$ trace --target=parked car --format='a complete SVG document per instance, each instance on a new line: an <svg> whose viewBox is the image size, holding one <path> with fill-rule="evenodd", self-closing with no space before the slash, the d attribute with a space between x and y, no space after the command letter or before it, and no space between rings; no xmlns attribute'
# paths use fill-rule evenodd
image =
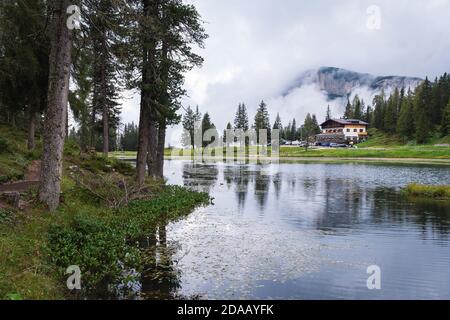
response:
<svg viewBox="0 0 450 320"><path fill-rule="evenodd" d="M322 142L318 144L320 145L318 146L326 147L330 147L330 143L328 142Z"/></svg>
<svg viewBox="0 0 450 320"><path fill-rule="evenodd" d="M330 148L347 148L348 146L346 144L330 143Z"/></svg>

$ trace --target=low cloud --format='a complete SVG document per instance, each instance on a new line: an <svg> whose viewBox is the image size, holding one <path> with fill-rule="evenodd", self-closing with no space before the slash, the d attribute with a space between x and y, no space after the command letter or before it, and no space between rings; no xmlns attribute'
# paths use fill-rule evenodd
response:
<svg viewBox="0 0 450 320"><path fill-rule="evenodd" d="M184 101L184 105L199 106L202 112L209 112L214 123L221 129L232 121L239 102L245 102L252 119L262 98L269 104L272 122L279 111L285 123L295 117L300 123L308 112L316 113L319 119L323 119L328 103L325 96L310 86L295 90L285 97L280 97L304 71L324 66L331 66L378 75L397 75L417 77L436 77L449 69L450 63L450 0L423 0L379 0L375 3L371 0L349 0L335 1L329 0L309 1L287 0L280 1L270 0L189 0L197 7L205 22L206 29L210 36L206 43L206 49L198 51L205 59L204 66L189 73L186 78L186 85L189 95ZM375 4L380 8L381 24L379 31L367 28L367 8ZM123 121L137 121L138 98L124 105ZM363 87L359 89L366 102L371 102L371 93ZM342 111L337 102L329 102L336 116Z"/></svg>

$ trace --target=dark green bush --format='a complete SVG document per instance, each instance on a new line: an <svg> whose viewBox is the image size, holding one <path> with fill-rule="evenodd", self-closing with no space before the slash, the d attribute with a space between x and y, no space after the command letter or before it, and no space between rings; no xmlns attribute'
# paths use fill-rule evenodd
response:
<svg viewBox="0 0 450 320"><path fill-rule="evenodd" d="M104 289L103 284L113 283L119 280L122 270L119 261L125 265L139 265L140 253L137 247L130 246L126 241L125 233L120 229L112 227L106 222L97 218L88 218L85 216L77 216L71 224L67 226L55 226L50 229L48 244L52 261L55 265L59 267L61 275L64 279L66 269L70 266L75 265L80 267L82 274L82 287L83 293L88 295L98 290Z"/></svg>
<svg viewBox="0 0 450 320"><path fill-rule="evenodd" d="M12 222L13 218L13 212L9 210L1 208L0 209L0 223L7 223Z"/></svg>

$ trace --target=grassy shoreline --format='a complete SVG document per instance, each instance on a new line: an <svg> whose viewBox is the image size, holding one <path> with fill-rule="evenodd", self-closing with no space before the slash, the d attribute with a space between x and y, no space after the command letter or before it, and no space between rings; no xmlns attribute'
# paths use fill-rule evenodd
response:
<svg viewBox="0 0 450 320"><path fill-rule="evenodd" d="M450 185L439 185L435 186L429 185L409 184L404 190L404 191L408 196L420 198L426 198L440 200L450 200Z"/></svg>
<svg viewBox="0 0 450 320"><path fill-rule="evenodd" d="M106 285L120 282L125 269L135 269L139 274L146 259L146 251L137 244L140 239L150 236L162 222L167 223L181 218L187 215L197 207L208 204L211 198L206 194L191 191L182 187L165 185L162 181L148 180L142 198L131 199L121 206L112 206L107 197L122 197L125 192L127 199L132 189L124 189L118 182L126 182L128 187L132 187L134 170L132 166L114 158L106 159L93 155L80 154L74 145L67 143L65 149L62 188L62 202L58 210L51 214L37 201L37 188L32 188L21 195L23 208L17 209L0 196L0 299L29 299L33 300L42 299L48 300L73 298L66 285L68 275L64 274L69 266L76 265L80 267L82 274L82 297L97 297L97 293L104 291ZM8 181L14 181L22 178L32 159L39 159L39 154L27 155L24 132L14 132L0 127L3 138L8 146L0 151L0 174ZM93 192L87 188L84 183L92 182ZM19 164L14 164L14 158L24 160ZM83 175L88 178L81 183L79 178Z"/></svg>
<svg viewBox="0 0 450 320"><path fill-rule="evenodd" d="M64 202L56 212L50 215L39 203L34 202L30 208L23 212L11 209L0 209L0 299L64 299L70 297L70 293L66 286L67 276L65 272L70 265L78 265L82 273L82 296L95 296L106 289L102 286L107 281L110 285L119 282L124 267L140 271L146 254L136 244L138 240L152 233L161 221L173 221L183 217L191 212L197 207L209 203L208 194L193 192L181 187L160 185L153 187L155 195L152 199L133 201L127 206L116 209L109 208L103 202L82 191L66 173L63 182ZM32 190L28 196L28 200L35 198L37 192ZM124 264L122 268L118 265L119 261Z"/></svg>
<svg viewBox="0 0 450 320"><path fill-rule="evenodd" d="M421 146L417 147L405 146L400 147L386 148L329 149L310 149L306 152L304 148L286 147L282 147L280 151L280 160L288 162L292 161L305 162L327 162L331 163L340 162L366 162L389 163L410 163L450 165L450 147ZM178 149L172 150L167 148L165 155L167 159L192 159L192 152ZM136 159L136 152L113 152L112 156L125 160L132 160ZM204 156L203 160L217 160L218 158L213 156ZM237 156L236 152L234 159L238 160L245 160L247 157ZM228 158L225 152L223 157L218 159L229 160L234 157Z"/></svg>

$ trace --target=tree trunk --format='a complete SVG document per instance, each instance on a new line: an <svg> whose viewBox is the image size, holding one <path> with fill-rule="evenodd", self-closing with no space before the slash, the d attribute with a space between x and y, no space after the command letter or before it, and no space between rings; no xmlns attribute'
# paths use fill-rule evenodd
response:
<svg viewBox="0 0 450 320"><path fill-rule="evenodd" d="M164 158L165 144L166 128L166 124L164 120L160 125L159 127L158 134L158 142L157 163L157 169L156 174L157 172L157 177L163 179L164 177Z"/></svg>
<svg viewBox="0 0 450 320"><path fill-rule="evenodd" d="M152 104L154 101L155 96L154 91L156 80L155 70L157 69L156 64L156 51L157 41L151 33L147 32L145 26L143 26L143 35L144 39L143 52L142 81L141 88L141 103L138 152L136 168L137 172L137 181L140 186L145 182L146 167L148 158L149 138L150 124L152 120ZM144 11L144 15L147 20L151 17L154 19L158 19L159 0L143 0Z"/></svg>
<svg viewBox="0 0 450 320"><path fill-rule="evenodd" d="M149 176L153 177L157 177L157 160L158 134L158 130L156 126L155 116L154 115L149 123L149 138L148 149L147 162L148 172Z"/></svg>
<svg viewBox="0 0 450 320"><path fill-rule="evenodd" d="M169 50L168 46L167 41L163 40L162 45L162 61L160 69L160 73L161 81L165 86L160 93L160 104L162 107L162 112L160 112L159 119L158 132L156 154L156 166L154 175L156 178L163 179L164 177L164 155L165 141L167 121L167 112L170 108L170 102L169 95L168 91L169 79L168 50Z"/></svg>
<svg viewBox="0 0 450 320"><path fill-rule="evenodd" d="M140 119L139 126L139 131L138 150L136 167L137 173L137 181L139 185L143 185L145 181L145 177L148 151L149 138L149 125L150 119L149 115L150 113L149 98L143 91L141 101Z"/></svg>
<svg viewBox="0 0 450 320"><path fill-rule="evenodd" d="M107 95L107 82L106 71L107 73L106 66L106 61L108 54L108 50L106 42L106 33L103 29L101 33L102 37L102 48L103 52L102 56L103 58L101 62L101 99L103 104L102 108L103 112L102 116L103 128L103 156L107 159L109 152L109 109Z"/></svg>
<svg viewBox="0 0 450 320"><path fill-rule="evenodd" d="M67 109L66 112L65 127L65 138L66 140L69 136L69 125L68 112L68 108L65 109ZM70 78L70 73L69 76Z"/></svg>
<svg viewBox="0 0 450 320"><path fill-rule="evenodd" d="M28 122L28 133L27 146L29 151L33 151L35 148L35 137L36 123L36 119L37 113L33 110L35 109L31 109L30 112Z"/></svg>
<svg viewBox="0 0 450 320"><path fill-rule="evenodd" d="M46 204L51 212L58 208L60 200L62 168L64 139L66 131L67 110L70 74L71 52L71 32L67 26L66 22L67 18L66 11L70 4L70 0L53 0L52 5L53 13L51 25L51 45L48 96L44 125L42 168L39 195L40 200Z"/></svg>
<svg viewBox="0 0 450 320"><path fill-rule="evenodd" d="M108 157L109 151L109 123L108 108L106 104L107 103L104 103L103 110L103 155L106 159Z"/></svg>

